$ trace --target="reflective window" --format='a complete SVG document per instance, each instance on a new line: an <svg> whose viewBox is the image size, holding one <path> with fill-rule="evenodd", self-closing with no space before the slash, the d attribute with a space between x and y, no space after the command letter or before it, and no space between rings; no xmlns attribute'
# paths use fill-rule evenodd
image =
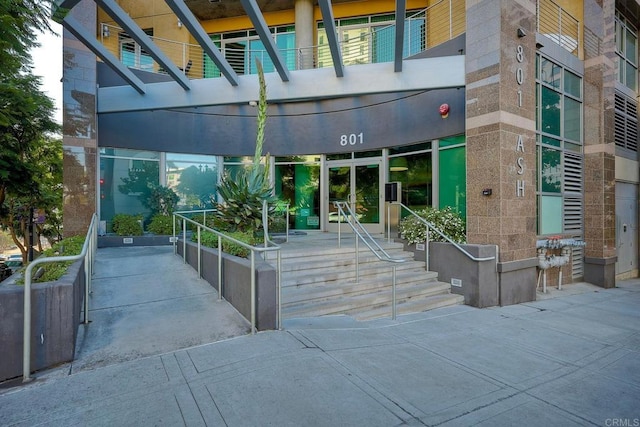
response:
<svg viewBox="0 0 640 427"><path fill-rule="evenodd" d="M213 207L216 197L216 193L218 169L215 156L190 155L186 154L167 153L166 158L166 186L174 190L179 197L178 209L183 210L190 210L205 209Z"/></svg>

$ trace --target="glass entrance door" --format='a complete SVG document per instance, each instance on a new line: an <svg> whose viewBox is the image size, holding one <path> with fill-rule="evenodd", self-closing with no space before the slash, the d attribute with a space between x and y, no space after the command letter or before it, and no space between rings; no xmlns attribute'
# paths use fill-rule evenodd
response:
<svg viewBox="0 0 640 427"><path fill-rule="evenodd" d="M326 227L327 231L337 231L338 219L338 213L333 201L344 201L349 202L352 210L356 215L359 221L372 233L383 233L382 225L383 201L381 191L382 186L381 159L364 158L344 161L328 161L326 175L328 182L327 188L328 194L327 215L325 215ZM348 230L343 225L343 231Z"/></svg>

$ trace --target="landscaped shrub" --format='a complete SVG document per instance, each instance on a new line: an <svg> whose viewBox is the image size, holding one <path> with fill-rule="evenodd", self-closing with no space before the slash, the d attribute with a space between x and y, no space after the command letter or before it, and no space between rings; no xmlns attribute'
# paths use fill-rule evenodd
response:
<svg viewBox="0 0 640 427"><path fill-rule="evenodd" d="M41 256L49 257L58 256L71 256L80 254L85 241L86 235L79 235L63 239L56 243L50 248L44 251ZM68 268L74 261L66 261L62 262L45 263L38 266L44 270L44 274L32 282L45 282L57 280L65 274Z"/></svg>
<svg viewBox="0 0 640 427"><path fill-rule="evenodd" d="M161 214L157 214L153 216L153 217L147 229L150 232L159 235L169 235L173 234L173 217Z"/></svg>
<svg viewBox="0 0 640 427"><path fill-rule="evenodd" d="M450 207L446 207L440 210L434 208L428 207L415 213L427 221L457 244L466 242L465 223L461 216ZM399 225L399 230L402 237L412 244L425 241L426 237L426 226L414 216L411 215L402 219ZM430 241L446 242L447 241L435 232L430 231Z"/></svg>
<svg viewBox="0 0 640 427"><path fill-rule="evenodd" d="M112 220L112 228L115 233L120 236L138 236L143 234L143 229L141 223L142 219L142 215L116 214Z"/></svg>
<svg viewBox="0 0 640 427"><path fill-rule="evenodd" d="M250 254L251 251L227 239L222 239L222 248L223 252L240 257L247 258ZM253 246L262 242L261 238L254 236L252 232L241 232L238 231L234 232L229 232L225 234L235 239ZM201 245L217 249L218 247L218 235L214 233L206 231L201 231ZM197 235L195 232L192 236L192 241L197 242Z"/></svg>

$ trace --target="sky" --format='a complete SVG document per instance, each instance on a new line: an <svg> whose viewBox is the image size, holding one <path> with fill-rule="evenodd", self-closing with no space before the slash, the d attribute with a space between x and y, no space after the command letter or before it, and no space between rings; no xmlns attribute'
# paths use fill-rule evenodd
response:
<svg viewBox="0 0 640 427"><path fill-rule="evenodd" d="M55 119L58 123L62 124L62 85L61 81L62 77L62 26L52 21L51 26L58 34L58 36L50 34L39 34L37 39L41 46L31 51L34 67L33 74L41 77L42 86L41 90L48 96L53 99L56 106Z"/></svg>

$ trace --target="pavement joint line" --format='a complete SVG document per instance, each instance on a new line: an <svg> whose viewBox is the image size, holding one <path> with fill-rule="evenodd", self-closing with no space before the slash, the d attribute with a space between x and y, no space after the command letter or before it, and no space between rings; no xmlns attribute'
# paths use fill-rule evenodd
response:
<svg viewBox="0 0 640 427"><path fill-rule="evenodd" d="M126 307L126 308L162 302L169 301L182 300L186 299L199 297L213 295L217 295L217 292L203 292L205 293L194 294L178 297L160 299L128 304L116 305L118 306L101 307L92 309L88 312L96 312L104 310L111 310Z"/></svg>
<svg viewBox="0 0 640 427"><path fill-rule="evenodd" d="M594 426L600 426L600 424L597 424L579 414L574 413L557 405L553 400L544 399L540 397L533 395L527 391L523 391L528 397L536 400L553 407L560 411L560 412L568 414L581 420L581 421Z"/></svg>
<svg viewBox="0 0 640 427"><path fill-rule="evenodd" d="M505 396L478 406L473 408L453 417L449 418L437 423L432 425L433 427L437 426L454 421L478 411L492 406L496 404L513 398L523 393L522 391L516 391L515 393ZM509 408L499 413L503 413L513 409L514 408ZM527 401L515 406L516 407L521 406L527 403ZM452 408L447 408L443 410L451 409ZM461 404L453 406L458 406Z"/></svg>

